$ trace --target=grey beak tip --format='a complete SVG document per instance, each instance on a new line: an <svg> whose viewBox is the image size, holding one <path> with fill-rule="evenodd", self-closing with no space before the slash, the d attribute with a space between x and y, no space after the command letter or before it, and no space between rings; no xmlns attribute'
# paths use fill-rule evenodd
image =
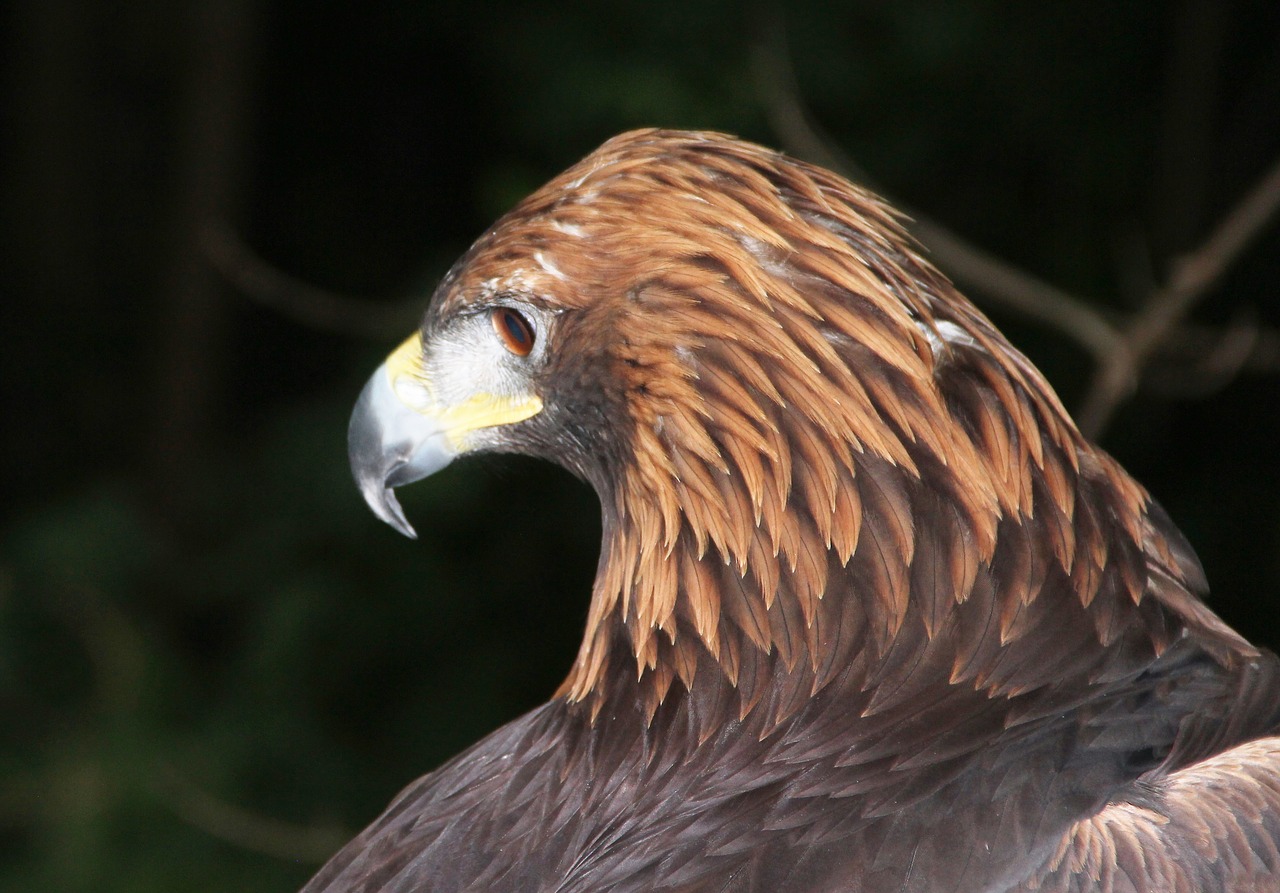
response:
<svg viewBox="0 0 1280 893"><path fill-rule="evenodd" d="M391 489L386 489L384 492L387 498L386 502L392 510L392 517L383 518L397 531L409 539L414 540L418 538L416 531L408 521L398 500Z"/></svg>
<svg viewBox="0 0 1280 893"><path fill-rule="evenodd" d="M403 535L411 539L417 539L416 532L405 516L403 509L393 490L384 486L381 481L375 478L366 478L360 482L360 488L367 504L380 519Z"/></svg>

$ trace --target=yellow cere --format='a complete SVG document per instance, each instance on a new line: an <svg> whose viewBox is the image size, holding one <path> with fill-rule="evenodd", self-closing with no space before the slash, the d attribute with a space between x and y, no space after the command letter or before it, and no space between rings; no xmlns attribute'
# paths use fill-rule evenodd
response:
<svg viewBox="0 0 1280 893"><path fill-rule="evenodd" d="M516 397L477 393L458 405L445 408L438 416L445 428L446 436L452 448L462 449L464 436L474 430L517 423L535 415L544 408L541 399L535 395Z"/></svg>
<svg viewBox="0 0 1280 893"><path fill-rule="evenodd" d="M467 434L479 429L517 423L538 414L543 408L542 400L536 395L507 396L480 392L453 406L440 406L436 400L428 378L423 374L420 363L422 352L421 336L416 331L390 354L384 364L393 391L398 399L415 412L435 418L441 426L451 447L460 450Z"/></svg>
<svg viewBox="0 0 1280 893"><path fill-rule="evenodd" d="M421 334L416 331L404 341L389 355L384 363L388 376L393 384L403 377L407 376L421 380L420 363L422 352Z"/></svg>

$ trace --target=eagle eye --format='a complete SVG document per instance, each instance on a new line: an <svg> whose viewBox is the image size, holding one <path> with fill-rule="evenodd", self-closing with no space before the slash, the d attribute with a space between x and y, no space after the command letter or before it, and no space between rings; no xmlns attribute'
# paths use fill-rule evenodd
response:
<svg viewBox="0 0 1280 893"><path fill-rule="evenodd" d="M535 334L533 327L523 315L513 309L505 307L497 307L490 312L490 320L496 333L509 351L519 357L527 357L534 347Z"/></svg>

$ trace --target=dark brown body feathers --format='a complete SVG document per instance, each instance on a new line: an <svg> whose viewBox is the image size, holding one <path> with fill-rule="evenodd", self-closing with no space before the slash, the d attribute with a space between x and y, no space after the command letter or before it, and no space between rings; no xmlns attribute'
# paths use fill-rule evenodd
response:
<svg viewBox="0 0 1280 893"><path fill-rule="evenodd" d="M423 328L503 294L558 312L551 357L538 383L548 411L512 429L509 448L559 461L596 485L604 508L604 548L581 652L558 697L414 784L311 883L309 891L1280 890L1280 682L1274 657L1254 650L1201 604L1205 584L1194 554L1165 514L1113 460L1082 438L1041 376L914 248L885 204L830 173L719 135L645 131L619 136L522 203L479 240L441 285Z"/></svg>

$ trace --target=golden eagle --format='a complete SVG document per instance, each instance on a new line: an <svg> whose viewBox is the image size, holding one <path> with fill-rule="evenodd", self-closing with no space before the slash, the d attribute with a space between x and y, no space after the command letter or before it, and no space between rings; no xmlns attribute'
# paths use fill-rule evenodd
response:
<svg viewBox="0 0 1280 893"><path fill-rule="evenodd" d="M383 519L412 536L392 489L429 475L463 452L516 452L554 460L594 485L602 504L603 544L581 651L556 697L406 788L375 822L325 866L306 891L521 891L1139 891L1280 890L1280 682L1276 658L1249 645L1202 604L1205 583L1195 555L1161 508L1115 461L1082 437L1039 372L918 252L889 206L833 173L719 134L645 130L618 136L521 203L478 240L445 277L420 326L366 385L350 423L350 462L365 499Z"/></svg>

